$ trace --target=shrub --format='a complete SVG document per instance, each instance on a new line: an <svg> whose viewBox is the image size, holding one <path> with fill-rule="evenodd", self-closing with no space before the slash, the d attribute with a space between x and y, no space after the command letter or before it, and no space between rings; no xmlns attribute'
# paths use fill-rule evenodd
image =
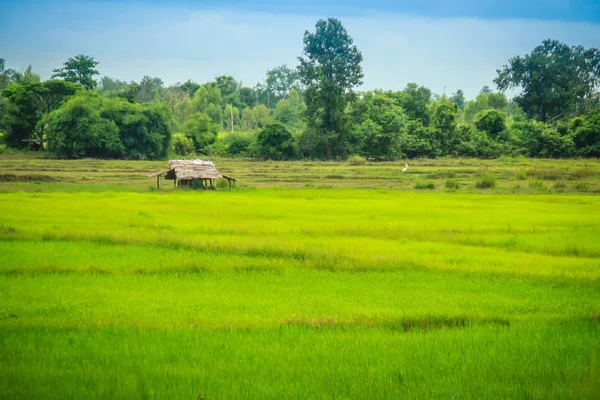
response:
<svg viewBox="0 0 600 400"><path fill-rule="evenodd" d="M227 154L230 156L244 156L248 155L248 151L255 139L255 137L253 134L241 133L236 133L227 136L224 141L227 146Z"/></svg>
<svg viewBox="0 0 600 400"><path fill-rule="evenodd" d="M537 189L541 190L545 189L545 187L542 181L538 180L532 180L534 181L529 181L529 188L533 189Z"/></svg>
<svg viewBox="0 0 600 400"><path fill-rule="evenodd" d="M497 137L499 133L506 129L506 115L502 112L498 110L494 109L487 109L489 110L484 110L478 113L475 118L474 123L478 130L485 132L488 136L493 138Z"/></svg>
<svg viewBox="0 0 600 400"><path fill-rule="evenodd" d="M450 179L448 180L447 180L445 184L445 188L451 190L456 190L459 188L459 184L456 180Z"/></svg>
<svg viewBox="0 0 600 400"><path fill-rule="evenodd" d="M423 190L430 189L428 190L435 189L435 184L432 182L417 182L414 187L414 188L419 190Z"/></svg>
<svg viewBox="0 0 600 400"><path fill-rule="evenodd" d="M298 147L295 140L285 126L281 124L273 124L267 126L259 132L256 143L258 154L262 159L283 160L296 159L298 152Z"/></svg>
<svg viewBox="0 0 600 400"><path fill-rule="evenodd" d="M588 191L588 187L589 187L587 183L583 182L579 182L575 184L574 187L577 191L581 191L584 192Z"/></svg>
<svg viewBox="0 0 600 400"><path fill-rule="evenodd" d="M171 148L173 155L187 156L194 153L194 144L192 140L182 133L177 133L172 136L172 141Z"/></svg>
<svg viewBox="0 0 600 400"><path fill-rule="evenodd" d="M496 184L495 179L491 176L487 175L483 175L485 176L482 176L476 181L475 186L478 189L489 189L494 188Z"/></svg>
<svg viewBox="0 0 600 400"><path fill-rule="evenodd" d="M359 155L351 155L347 160L350 165L365 165L368 163L367 162L366 158Z"/></svg>

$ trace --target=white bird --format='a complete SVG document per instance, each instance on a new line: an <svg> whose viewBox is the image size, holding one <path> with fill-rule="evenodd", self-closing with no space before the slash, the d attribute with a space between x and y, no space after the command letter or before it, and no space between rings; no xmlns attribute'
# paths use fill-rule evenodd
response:
<svg viewBox="0 0 600 400"><path fill-rule="evenodd" d="M402 172L406 172L408 169L408 164L406 163L405 162L405 166L402 170Z"/></svg>

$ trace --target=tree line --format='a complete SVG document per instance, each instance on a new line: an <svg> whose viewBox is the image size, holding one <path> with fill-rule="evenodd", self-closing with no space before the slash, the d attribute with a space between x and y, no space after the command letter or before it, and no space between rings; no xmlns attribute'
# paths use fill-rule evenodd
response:
<svg viewBox="0 0 600 400"><path fill-rule="evenodd" d="M363 77L361 53L340 21L331 18L318 21L313 32L304 33L304 50L295 69L284 65L268 70L263 81L250 88L231 76L220 76L202 85L191 80L166 86L159 77L144 76L139 82L127 82L106 76L96 80L98 62L91 56L80 55L70 58L45 82L29 67L22 71L7 69L4 60L0 58L0 130L5 145L17 149L31 146L29 139L47 139L49 150L64 158L96 157L100 158L155 159L177 156L241 156L275 159L343 159L352 154L378 160L443 156L493 158L501 156L558 157L600 157L600 50L569 45L553 40L546 40L526 55L513 57L498 70L495 82L498 92L485 85L474 99L467 100L462 89L449 96L435 94L428 88L411 82L401 91L380 90L359 91ZM513 87L521 91L510 100L503 92Z"/></svg>

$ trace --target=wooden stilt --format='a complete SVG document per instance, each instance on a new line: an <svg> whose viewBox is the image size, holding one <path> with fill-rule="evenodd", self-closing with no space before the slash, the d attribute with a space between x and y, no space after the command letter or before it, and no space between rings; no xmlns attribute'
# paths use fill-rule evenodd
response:
<svg viewBox="0 0 600 400"><path fill-rule="evenodd" d="M160 189L160 175L157 175L157 189Z"/></svg>

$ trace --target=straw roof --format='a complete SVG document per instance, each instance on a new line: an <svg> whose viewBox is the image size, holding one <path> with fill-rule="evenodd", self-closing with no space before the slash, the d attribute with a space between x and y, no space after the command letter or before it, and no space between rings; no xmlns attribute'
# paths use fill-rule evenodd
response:
<svg viewBox="0 0 600 400"><path fill-rule="evenodd" d="M199 160L169 160L169 170L163 171L149 175L150 177L165 174L167 179L187 180L198 179L222 179L223 177L219 171L215 167L212 162L203 162Z"/></svg>

